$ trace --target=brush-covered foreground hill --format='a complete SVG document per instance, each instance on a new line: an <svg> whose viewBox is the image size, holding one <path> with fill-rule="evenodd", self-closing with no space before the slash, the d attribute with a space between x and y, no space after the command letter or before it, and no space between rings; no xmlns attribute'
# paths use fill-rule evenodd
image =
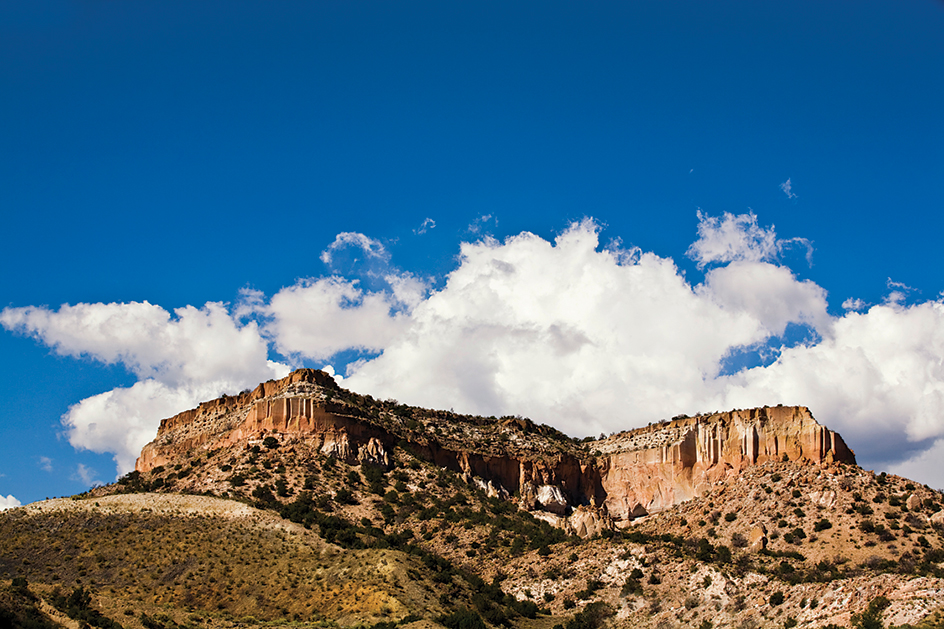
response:
<svg viewBox="0 0 944 629"><path fill-rule="evenodd" d="M0 623L16 614L50 623L152 629L253 626L268 624L476 628L481 627L743 627L937 625L935 610L944 603L943 496L906 479L862 470L840 436L819 425L803 407L770 407L679 418L596 440L576 440L520 417L482 418L412 407L346 392L324 373L304 369L237 396L221 398L163 421L156 440L144 448L135 473L81 496L33 504L0 514L0 577L10 580L0 595Z"/></svg>

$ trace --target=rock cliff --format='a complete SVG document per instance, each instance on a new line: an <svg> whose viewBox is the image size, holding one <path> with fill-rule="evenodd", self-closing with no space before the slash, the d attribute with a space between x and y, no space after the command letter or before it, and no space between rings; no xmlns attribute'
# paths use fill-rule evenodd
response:
<svg viewBox="0 0 944 629"><path fill-rule="evenodd" d="M492 495L505 498L515 496L521 506L562 527L585 535L667 508L705 493L712 485L736 478L746 467L784 458L808 465L855 464L855 457L838 434L818 424L806 407L768 407L681 418L622 433L596 441L576 441L547 426L539 426L522 417L486 418L408 407L391 400L383 402L340 389L331 377L319 371L302 369L282 379L261 384L254 391L215 400L162 421L156 439L144 448L135 468L141 473L171 464L196 451L205 452L256 445L269 436L302 440L322 454L353 464L390 465L394 447L409 448L416 456L457 472Z"/></svg>
<svg viewBox="0 0 944 629"><path fill-rule="evenodd" d="M747 467L767 462L788 460L819 465L834 463L855 463L854 455L838 434L817 423L808 408L777 406L733 411L674 420L631 431L591 444L600 454L600 474L609 514L616 519L623 520L662 510L702 494L714 484L732 478Z"/></svg>

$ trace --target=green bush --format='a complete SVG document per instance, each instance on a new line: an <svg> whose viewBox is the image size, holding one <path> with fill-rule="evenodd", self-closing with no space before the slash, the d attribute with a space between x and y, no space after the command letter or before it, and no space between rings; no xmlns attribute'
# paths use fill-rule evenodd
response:
<svg viewBox="0 0 944 629"><path fill-rule="evenodd" d="M851 618L852 626L858 629L883 629L882 617L882 613L890 604L890 600L883 596L878 596L872 600L866 610L857 614L853 614Z"/></svg>
<svg viewBox="0 0 944 629"><path fill-rule="evenodd" d="M615 611L610 606L603 602L595 602L588 605L572 619L564 625L565 629L598 629L608 617L615 615Z"/></svg>
<svg viewBox="0 0 944 629"><path fill-rule="evenodd" d="M815 532L819 532L828 529L832 528L832 524L827 518L823 518L815 523L813 528Z"/></svg>
<svg viewBox="0 0 944 629"><path fill-rule="evenodd" d="M777 606L781 605L784 601L785 597L782 591L777 591L770 596L769 601L770 606Z"/></svg>
<svg viewBox="0 0 944 629"><path fill-rule="evenodd" d="M438 622L449 629L486 629L486 626L479 614L473 610L466 608L461 608L450 614L438 617Z"/></svg>

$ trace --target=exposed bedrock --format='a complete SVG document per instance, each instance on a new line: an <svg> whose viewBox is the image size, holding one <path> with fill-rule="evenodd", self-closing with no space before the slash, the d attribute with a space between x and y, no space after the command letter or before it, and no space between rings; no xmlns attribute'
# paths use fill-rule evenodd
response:
<svg viewBox="0 0 944 629"><path fill-rule="evenodd" d="M313 441L320 452L352 464L363 463L390 466L393 447L399 443L438 466L455 471L497 497L516 495L519 504L566 528L585 534L667 508L703 493L714 484L734 478L746 467L784 458L806 464L855 463L854 455L839 435L818 424L806 407L767 407L726 412L662 422L589 443L564 442L556 451L529 443L526 424L516 446L481 447L474 439L450 441L447 446L433 437L430 430L406 428L406 423L362 416L352 406L331 402L338 385L326 374L313 370L299 370L282 379L262 384L253 391L208 402L161 422L157 438L144 448L136 466L141 473L177 460L195 449L247 446L268 435L289 435ZM498 430L509 423L482 419L477 426ZM450 421L429 411L427 427Z"/></svg>
<svg viewBox="0 0 944 629"><path fill-rule="evenodd" d="M826 464L834 462L855 463L855 456L838 434L818 424L806 407L764 407L679 419L628 432L591 444L602 452L600 470L607 511L614 519L623 520L662 510L702 494L713 484L735 476L746 467L774 460L788 460L812 464Z"/></svg>

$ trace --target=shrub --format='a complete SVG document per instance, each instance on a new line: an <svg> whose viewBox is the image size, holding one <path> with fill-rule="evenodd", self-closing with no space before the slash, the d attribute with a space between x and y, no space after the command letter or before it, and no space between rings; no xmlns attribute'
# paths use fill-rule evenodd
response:
<svg viewBox="0 0 944 629"><path fill-rule="evenodd" d="M603 623L606 618L615 615L615 611L608 605L602 602L595 602L588 605L571 620L565 625L565 629L598 629Z"/></svg>
<svg viewBox="0 0 944 629"><path fill-rule="evenodd" d="M851 618L852 626L858 629L883 629L882 617L882 613L890 604L890 600L883 596L878 596L872 600L866 610L857 614L853 614Z"/></svg>
<svg viewBox="0 0 944 629"><path fill-rule="evenodd" d="M450 614L438 617L438 622L449 629L486 629L486 626L479 614L473 610L466 608L461 608Z"/></svg>
<svg viewBox="0 0 944 629"><path fill-rule="evenodd" d="M792 497L795 498L799 498L802 496L802 492L798 489L794 489L792 492Z"/></svg>
<svg viewBox="0 0 944 629"><path fill-rule="evenodd" d="M733 512L728 512L724 517L726 522L732 522L737 518L737 514Z"/></svg>
<svg viewBox="0 0 944 629"><path fill-rule="evenodd" d="M781 605L784 601L785 597L782 591L777 591L770 596L769 601L770 606L777 606Z"/></svg>
<svg viewBox="0 0 944 629"><path fill-rule="evenodd" d="M278 448L280 442L276 438L272 436L268 436L262 442L265 447L270 450Z"/></svg>
<svg viewBox="0 0 944 629"><path fill-rule="evenodd" d="M334 498L336 502L343 504L349 504L353 505L358 503L357 499L353 495L351 491L346 488L340 488L335 494Z"/></svg>

